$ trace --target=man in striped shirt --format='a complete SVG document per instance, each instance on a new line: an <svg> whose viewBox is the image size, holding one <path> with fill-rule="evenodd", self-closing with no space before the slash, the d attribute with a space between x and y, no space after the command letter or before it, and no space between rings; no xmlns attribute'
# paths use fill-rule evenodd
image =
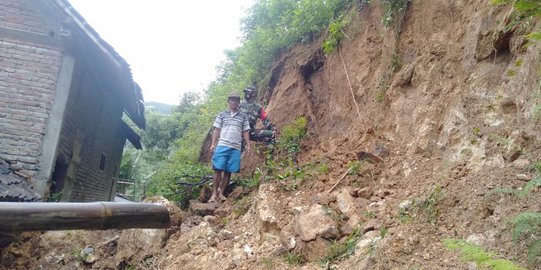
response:
<svg viewBox="0 0 541 270"><path fill-rule="evenodd" d="M232 93L228 97L228 101L229 109L218 114L213 125L214 129L211 146L211 151L213 151L212 166L214 171L213 186L213 192L209 202L224 201L226 199L223 193L229 182L231 174L240 172L241 147L243 138L246 143L245 149L248 154L251 150L249 138L249 133L250 127L247 115L239 111L240 95Z"/></svg>

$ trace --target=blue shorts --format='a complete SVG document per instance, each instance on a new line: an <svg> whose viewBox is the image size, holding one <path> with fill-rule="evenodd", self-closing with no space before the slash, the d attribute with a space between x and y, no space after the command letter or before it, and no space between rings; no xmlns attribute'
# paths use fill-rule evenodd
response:
<svg viewBox="0 0 541 270"><path fill-rule="evenodd" d="M237 149L225 146L219 145L216 149L213 155L212 162L212 166L213 170L224 171L230 173L236 173L240 172L241 151Z"/></svg>

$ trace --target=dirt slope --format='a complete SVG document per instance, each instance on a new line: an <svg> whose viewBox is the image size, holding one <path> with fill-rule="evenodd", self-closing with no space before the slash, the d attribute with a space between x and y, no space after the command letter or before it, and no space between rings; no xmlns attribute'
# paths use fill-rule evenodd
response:
<svg viewBox="0 0 541 270"><path fill-rule="evenodd" d="M381 23L382 11L376 2L357 11L339 50L325 57L320 50L321 41L296 47L279 59L273 68L269 84L263 97L269 100L268 112L273 122L280 128L302 115L309 119L308 138L304 141L298 157L298 166L327 164L328 170L312 173L292 190L278 180L268 181L243 197L226 202L213 215L204 217L186 215L180 233L166 243L148 249L148 255L130 259L124 256L120 268L131 265L144 269L479 269L474 264L461 260L459 252L446 249L441 240L449 238L465 240L530 269L541 269L539 260L528 263L526 245L513 242L511 219L524 211L541 211L541 194L537 187L526 198L494 192L499 188L520 188L537 174L530 167L539 160L541 138L534 108L539 102L540 44L525 46L524 29L514 29L505 33L503 22L509 21L510 9L493 7L485 0L411 1L398 28L385 29ZM360 151L372 152L376 148L387 150L380 163L373 164L365 162L358 173L347 174L331 195L326 192L349 167ZM336 253L337 243L345 243L354 234L359 237L350 256L336 256L328 265L320 261ZM262 166L261 158L244 162L244 172ZM86 262L77 264L82 268L101 268L104 264ZM309 262L295 264L302 257Z"/></svg>

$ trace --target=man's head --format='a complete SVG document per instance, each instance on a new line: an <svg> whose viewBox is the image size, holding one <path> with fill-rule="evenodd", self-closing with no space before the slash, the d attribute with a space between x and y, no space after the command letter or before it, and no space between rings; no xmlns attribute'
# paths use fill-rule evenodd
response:
<svg viewBox="0 0 541 270"><path fill-rule="evenodd" d="M237 110L238 107L240 103L240 95L239 95L235 93L230 93L228 97L228 100L229 108L233 110Z"/></svg>
<svg viewBox="0 0 541 270"><path fill-rule="evenodd" d="M245 95L245 99L250 102L253 102L257 96L257 91L255 87L253 86L248 86L250 87L246 87L243 91Z"/></svg>

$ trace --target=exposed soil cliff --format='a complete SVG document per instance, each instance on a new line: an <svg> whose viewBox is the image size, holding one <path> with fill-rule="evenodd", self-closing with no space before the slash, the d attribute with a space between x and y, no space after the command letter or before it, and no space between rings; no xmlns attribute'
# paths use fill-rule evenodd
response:
<svg viewBox="0 0 541 270"><path fill-rule="evenodd" d="M186 218L179 236L169 240L159 251L150 251L146 265L140 261L124 261L141 268L176 269L316 269L335 267L342 269L477 269L472 263L462 260L458 251L446 248L442 241L449 238L465 240L530 269L539 269L539 258L529 263L525 243L513 242L511 219L521 212L541 212L541 194L537 186L525 198L496 191L500 189L519 189L537 175L531 165L539 160L541 138L534 108L539 102L540 44L527 44L524 36L528 29L504 29L511 12L510 8L494 7L484 0L422 0L410 2L402 21L387 30L381 23L382 11L376 3L358 9L338 50L329 56L321 53L321 40L308 45L299 45L280 58L273 67L270 82L262 98L269 100L268 111L273 122L280 128L303 116L308 118L308 135L298 156L298 164L327 164L329 169L304 179L294 190L284 188L280 181L268 181L238 200L232 199L216 210L213 216ZM376 148L384 150L379 163L363 162L359 173L346 174L352 161L358 159L360 151L373 152ZM340 257L335 249L354 237L352 255ZM263 164L261 157L243 162L245 172ZM341 176L345 176L333 192L326 193ZM320 263L336 254L331 264ZM308 261L302 264L293 264L301 257ZM92 269L91 262L80 265Z"/></svg>

